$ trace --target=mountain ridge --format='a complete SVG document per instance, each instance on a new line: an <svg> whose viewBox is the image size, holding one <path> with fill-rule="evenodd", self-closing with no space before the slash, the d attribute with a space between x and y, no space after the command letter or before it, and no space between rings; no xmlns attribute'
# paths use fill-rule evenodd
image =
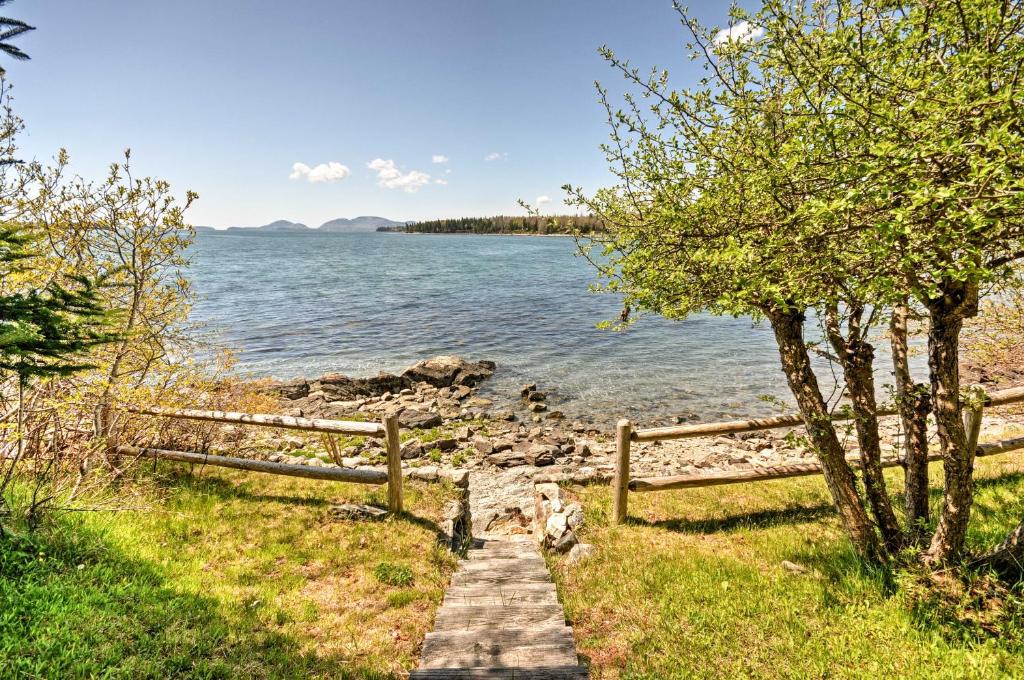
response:
<svg viewBox="0 0 1024 680"><path fill-rule="evenodd" d="M214 227L205 225L198 225L194 227L195 231L207 233L211 232L236 234L241 233L269 232L278 233L308 233L312 232L337 233L373 232L382 227L405 227L410 222L393 220L384 217L363 215L352 218L336 218L326 221L318 227L311 227L303 223L280 219L267 224L252 227L230 226L225 229L218 229Z"/></svg>

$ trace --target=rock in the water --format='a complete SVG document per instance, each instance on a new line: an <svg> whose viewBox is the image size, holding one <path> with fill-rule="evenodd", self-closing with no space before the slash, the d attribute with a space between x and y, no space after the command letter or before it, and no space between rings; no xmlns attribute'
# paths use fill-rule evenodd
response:
<svg viewBox="0 0 1024 680"><path fill-rule="evenodd" d="M547 408L546 404L542 402L530 402L528 407L531 412L537 413L545 411Z"/></svg>
<svg viewBox="0 0 1024 680"><path fill-rule="evenodd" d="M329 511L335 516L344 519L351 519L355 520L364 519L381 519L387 516L387 511L383 509L363 504L341 504L332 506Z"/></svg>
<svg viewBox="0 0 1024 680"><path fill-rule="evenodd" d="M440 415L430 412L425 412L412 409L405 409L399 415L399 424L403 427L411 429L415 428L424 429L429 429L441 425L443 421Z"/></svg>
<svg viewBox="0 0 1024 680"><path fill-rule="evenodd" d="M457 356L445 355L422 360L402 373L402 377L412 381L426 382L435 387L449 387L455 385L473 386L492 376L496 365L489 361L470 362Z"/></svg>

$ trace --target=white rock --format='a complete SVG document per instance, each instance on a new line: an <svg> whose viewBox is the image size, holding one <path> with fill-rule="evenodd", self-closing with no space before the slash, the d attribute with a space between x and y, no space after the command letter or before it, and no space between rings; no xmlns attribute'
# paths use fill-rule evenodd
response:
<svg viewBox="0 0 1024 680"><path fill-rule="evenodd" d="M546 534L554 539L558 538L564 534L567 529L567 520L565 515L558 513L550 515L546 524L545 531Z"/></svg>

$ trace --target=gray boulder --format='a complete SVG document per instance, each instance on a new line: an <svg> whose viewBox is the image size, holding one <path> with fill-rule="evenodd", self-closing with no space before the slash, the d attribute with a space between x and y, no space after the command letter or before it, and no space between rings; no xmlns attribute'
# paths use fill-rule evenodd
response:
<svg viewBox="0 0 1024 680"><path fill-rule="evenodd" d="M441 425L443 421L442 417L435 413L419 411L414 409L405 409L398 415L399 423L402 427L413 429L411 428L429 429Z"/></svg>
<svg viewBox="0 0 1024 680"><path fill-rule="evenodd" d="M419 362L405 371L401 377L413 382L425 382L435 387L450 387L454 385L473 386L492 376L495 368L495 363L488 361L471 362L456 356L444 355L424 360Z"/></svg>

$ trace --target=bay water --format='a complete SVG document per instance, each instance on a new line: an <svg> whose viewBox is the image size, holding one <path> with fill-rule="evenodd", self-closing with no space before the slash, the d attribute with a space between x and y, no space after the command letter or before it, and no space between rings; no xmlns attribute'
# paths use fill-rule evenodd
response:
<svg viewBox="0 0 1024 680"><path fill-rule="evenodd" d="M239 350L239 368L248 375L280 378L315 377L330 371L361 377L381 371L398 372L419 360L442 353L495 361L499 369L482 391L499 406L516 398L521 384L535 382L550 395L549 406L574 419L608 425L625 416L644 424L778 414L776 400L790 401L770 328L744 319L698 315L679 322L647 316L625 331L597 329L598 322L618 318L622 303L615 295L589 292L596 270L576 254L576 242L564 237L384 234L199 234L192 248L191 279L198 298L193 317L204 323L219 343Z"/></svg>

